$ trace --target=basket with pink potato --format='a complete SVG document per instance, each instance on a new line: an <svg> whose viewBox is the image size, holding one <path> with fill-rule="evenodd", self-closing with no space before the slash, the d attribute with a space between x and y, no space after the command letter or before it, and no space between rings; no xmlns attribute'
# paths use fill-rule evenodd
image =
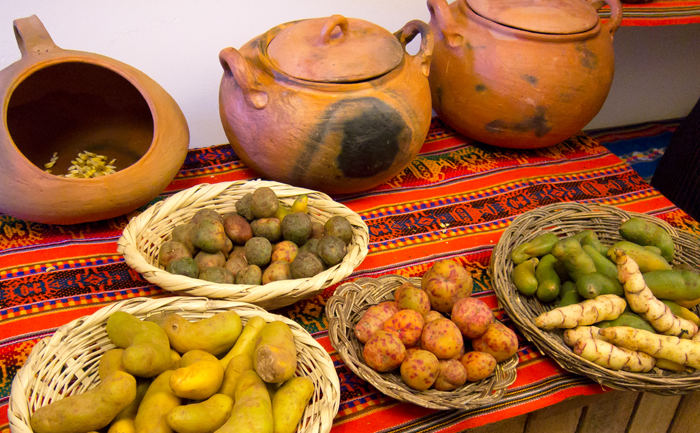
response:
<svg viewBox="0 0 700 433"><path fill-rule="evenodd" d="M501 399L508 386L514 382L516 375L518 342L513 331L496 321L489 307L476 297L471 297L472 286L471 275L454 260L437 261L422 278L407 278L397 275L387 275L377 278L362 278L338 287L326 306L331 342L351 370L390 397L435 409L468 409L493 403ZM480 350L481 358L465 355ZM428 308L437 305L443 312ZM449 275L458 275L457 280L450 280ZM474 339L465 336L465 332L475 335ZM488 356L492 362L479 362Z"/></svg>

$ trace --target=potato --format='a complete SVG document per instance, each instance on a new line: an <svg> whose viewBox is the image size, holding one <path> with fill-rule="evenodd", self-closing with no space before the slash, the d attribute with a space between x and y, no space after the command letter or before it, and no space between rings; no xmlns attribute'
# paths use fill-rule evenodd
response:
<svg viewBox="0 0 700 433"><path fill-rule="evenodd" d="M226 366L224 373L224 377L221 386L218 391L218 393L227 395L235 399L235 389L241 374L245 371L249 370L253 370L253 364L252 355L245 353L240 353L231 359Z"/></svg>
<svg viewBox="0 0 700 433"><path fill-rule="evenodd" d="M171 433L172 429L168 425L166 419L168 412L172 409L181 405L183 401L173 393L170 387L169 382L174 370L167 370L154 379L151 383L139 407L135 420L135 425L137 433Z"/></svg>
<svg viewBox="0 0 700 433"><path fill-rule="evenodd" d="M228 270L234 277L234 280L238 272L248 266L248 264L243 254L235 253L231 253L229 257L223 267Z"/></svg>
<svg viewBox="0 0 700 433"><path fill-rule="evenodd" d="M194 234L196 231L197 224L187 223L189 224L182 224L176 225L173 229L171 233L172 241L179 242L183 244L186 247L190 254L190 256L194 256L196 249L193 243L194 238Z"/></svg>
<svg viewBox="0 0 700 433"><path fill-rule="evenodd" d="M491 310L487 304L479 299L471 297L465 297L457 301L453 307L451 315L451 319L457 326L464 337L471 339L477 338L485 332L487 328L494 320L494 316Z"/></svg>
<svg viewBox="0 0 700 433"><path fill-rule="evenodd" d="M199 361L208 361L212 362L215 360L219 361L215 356L203 350L193 349L183 354L178 365L179 366L175 369L189 366Z"/></svg>
<svg viewBox="0 0 700 433"><path fill-rule="evenodd" d="M271 258L271 262L282 261L286 262L291 263L299 252L299 247L294 243L290 241L285 240L274 245L272 249Z"/></svg>
<svg viewBox="0 0 700 433"><path fill-rule="evenodd" d="M401 377L405 384L414 389L419 390L427 390L433 385L438 376L440 365L436 356L432 353L426 350L413 351L400 365L400 371Z"/></svg>
<svg viewBox="0 0 700 433"><path fill-rule="evenodd" d="M383 325L383 330L388 331L392 331L398 334L405 347L410 347L415 345L420 340L424 324L424 319L421 313L410 309L406 309L394 313Z"/></svg>
<svg viewBox="0 0 700 433"><path fill-rule="evenodd" d="M211 220L207 219L199 222L194 235L193 243L195 247L203 251L213 254L224 250L227 237L222 222L217 220Z"/></svg>
<svg viewBox="0 0 700 433"><path fill-rule="evenodd" d="M207 399L216 393L222 384L224 373L224 369L220 362L214 357L206 352L197 350L192 351L208 355L212 358L198 360L190 364L186 362L187 352L183 357L181 364L183 366L175 370L172 374L169 381L170 386L174 394L181 398L195 400L202 400Z"/></svg>
<svg viewBox="0 0 700 433"><path fill-rule="evenodd" d="M215 283L224 284L233 284L234 280L234 276L225 268L221 266L210 266L205 268L200 271L198 277L200 280L207 281Z"/></svg>
<svg viewBox="0 0 700 433"><path fill-rule="evenodd" d="M439 368L438 375L432 388L442 391L451 391L456 389L465 384L467 380L467 372L463 364L456 359L439 360Z"/></svg>
<svg viewBox="0 0 700 433"><path fill-rule="evenodd" d="M159 263L163 268L167 268L170 263L175 260L184 257L192 257L190 252L185 245L179 242L171 241L166 241L160 246L159 253Z"/></svg>
<svg viewBox="0 0 700 433"><path fill-rule="evenodd" d="M497 364L497 360L491 355L487 353L476 351L472 351L466 353L460 360L466 371L466 380L470 382L474 382L482 380L490 376L493 372Z"/></svg>
<svg viewBox="0 0 700 433"><path fill-rule="evenodd" d="M136 379L130 374L120 371L115 371L94 388L80 394L66 397L41 407L35 411L30 420L32 430L37 433L71 433L98 430L108 425L117 414L136 398Z"/></svg>
<svg viewBox="0 0 700 433"><path fill-rule="evenodd" d="M385 372L393 370L399 367L406 357L406 349L399 337L396 333L382 330L378 330L367 342L364 346L363 351L363 357L366 364L378 372Z"/></svg>
<svg viewBox="0 0 700 433"><path fill-rule="evenodd" d="M127 372L140 377L153 377L163 372L171 363L170 347L168 337L161 327L154 323L140 320L128 313L116 310L108 319L106 329L109 338L117 347L125 349L121 359Z"/></svg>
<svg viewBox="0 0 700 433"><path fill-rule="evenodd" d="M272 262L265 270L262 274L261 280L262 284L267 284L275 281L279 281L292 279L292 276L290 267L290 263L283 261L278 261L276 262Z"/></svg>
<svg viewBox="0 0 700 433"><path fill-rule="evenodd" d="M361 343L366 343L377 331L382 329L384 322L390 318L394 314L399 311L398 304L394 301L386 301L370 307L367 310L354 327L354 334Z"/></svg>
<svg viewBox="0 0 700 433"><path fill-rule="evenodd" d="M246 218L236 213L229 213L224 215L223 220L224 229L227 236L235 245L244 245L249 239L253 237L253 232L250 224Z"/></svg>
<svg viewBox="0 0 700 433"><path fill-rule="evenodd" d="M110 423L107 433L135 433L136 429L135 424L135 419L140 405L150 385L150 380L142 379L137 381L135 399L121 410Z"/></svg>
<svg viewBox="0 0 700 433"><path fill-rule="evenodd" d="M423 315L427 314L431 309L430 299L426 291L410 285L408 286L401 286L395 293L395 299L400 309L409 309L414 310Z"/></svg>
<svg viewBox="0 0 700 433"><path fill-rule="evenodd" d="M227 311L218 313L208 318L192 322L189 321L177 313L165 314L157 314L147 319L156 323L164 330L168 337L172 348L182 354L195 349L203 350L213 355L217 356L230 350L242 332L242 323L239 315L234 311Z"/></svg>
<svg viewBox="0 0 700 433"><path fill-rule="evenodd" d="M190 223L193 224L197 224L202 221L209 220L223 222L222 216L215 210L206 208L202 208L196 212L194 216L191 218Z"/></svg>
<svg viewBox="0 0 700 433"><path fill-rule="evenodd" d="M459 354L464 348L464 341L461 333L454 322L447 318L443 318L432 321L425 325L421 338L421 347L431 352L436 355L438 359L446 359L453 358Z"/></svg>
<svg viewBox="0 0 700 433"><path fill-rule="evenodd" d="M506 360L518 352L518 342L517 337L514 331L499 322L493 321L482 335L472 340L472 346L474 350L487 353L491 355L499 362Z"/></svg>
<svg viewBox="0 0 700 433"><path fill-rule="evenodd" d="M200 272L206 268L211 267L224 267L226 263L226 258L223 253L220 251L212 254L205 251L200 251L195 255L194 260L198 267Z"/></svg>
<svg viewBox="0 0 700 433"><path fill-rule="evenodd" d="M116 371L126 371L122 361L124 350L120 348L116 348L105 351L100 358L98 366L98 375L101 381L103 380Z"/></svg>
<svg viewBox="0 0 700 433"><path fill-rule="evenodd" d="M277 211L279 204L279 200L275 192L270 187L258 187L253 192L250 207L254 217L257 219L273 217Z"/></svg>
<svg viewBox="0 0 700 433"><path fill-rule="evenodd" d="M425 314L424 319L426 324L434 320L441 319L445 318L445 316L439 312L435 310L430 310L429 312Z"/></svg>
<svg viewBox="0 0 700 433"><path fill-rule="evenodd" d="M268 239L272 243L278 242L282 236L280 220L273 217L271 218L265 218L257 219L251 222L250 225L252 229L254 237L262 237Z"/></svg>
<svg viewBox="0 0 700 433"><path fill-rule="evenodd" d="M274 427L274 433L294 433L314 392L314 385L312 380L304 376L292 378L283 383L274 393L272 400L272 408Z"/></svg>
<svg viewBox="0 0 700 433"><path fill-rule="evenodd" d="M224 367L236 356L240 354L247 354L252 359L259 333L267 323L261 316L253 316L248 321L243 328L242 332L232 349L220 361Z"/></svg>
<svg viewBox="0 0 700 433"><path fill-rule="evenodd" d="M449 314L457 300L471 295L473 287L472 277L467 270L454 260L447 259L435 262L432 266L423 276L421 282L421 288L426 291L430 299L432 309Z"/></svg>
<svg viewBox="0 0 700 433"><path fill-rule="evenodd" d="M265 383L254 370L249 370L242 373L235 390L235 402L233 410L229 419L217 432L220 433L273 433L273 422L272 407L268 391Z"/></svg>
<svg viewBox="0 0 700 433"><path fill-rule="evenodd" d="M254 285L260 285L262 282L262 271L260 267L254 264L252 264L245 267L238 272L235 277L235 284Z"/></svg>
<svg viewBox="0 0 700 433"><path fill-rule="evenodd" d="M273 321L264 326L258 336L253 356L253 361L254 369L265 382L272 383L280 383L289 379L294 375L297 365L297 355L292 332L289 326L285 323L281 321Z"/></svg>
<svg viewBox="0 0 700 433"><path fill-rule="evenodd" d="M233 409L234 402L230 396L222 394L215 394L203 402L184 405L171 409L166 416L166 422L172 429L179 433L213 433L223 425L229 418Z"/></svg>
<svg viewBox="0 0 700 433"><path fill-rule="evenodd" d="M295 279L306 278L310 278L324 271L324 266L322 260L316 255L307 251L300 250L299 252L290 265L290 268L292 275ZM302 216L306 214L298 214ZM291 215L297 215L296 213Z"/></svg>

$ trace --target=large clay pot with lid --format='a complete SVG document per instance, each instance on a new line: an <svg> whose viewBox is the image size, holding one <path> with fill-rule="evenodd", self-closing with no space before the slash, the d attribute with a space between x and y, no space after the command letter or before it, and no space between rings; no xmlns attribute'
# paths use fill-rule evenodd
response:
<svg viewBox="0 0 700 433"><path fill-rule="evenodd" d="M607 97L614 73L613 35L622 21L622 8L618 0L593 1L587 0L457 0L449 5L445 0L427 0L435 42L430 78L433 107L440 118L462 134L488 144L509 148L539 148L559 143L579 131L598 113ZM606 3L611 7L611 19L601 23L597 10Z"/></svg>
<svg viewBox="0 0 700 433"><path fill-rule="evenodd" d="M0 212L29 221L56 224L70 224L94 221L120 216L146 204L164 190L182 166L189 146L189 132L184 116L176 103L164 89L142 72L126 64L98 54L62 49L55 45L42 23L36 16L14 20L13 25L22 58L0 72L0 98L2 102L3 128L0 132ZM85 151L106 157L107 164L114 159L115 173L93 178L67 178L58 175L67 173L72 160ZM58 158L48 174L44 164L49 163L55 153Z"/></svg>
<svg viewBox="0 0 700 433"><path fill-rule="evenodd" d="M334 15L330 17L297 21L280 25L251 40L238 50L230 47L222 50L219 56L224 72L220 87L220 111L222 123L231 145L243 162L268 179L334 194L349 193L365 190L387 181L408 165L414 158L425 140L431 120L430 90L427 78L433 42L428 24L413 20L393 35L381 27L363 20ZM422 37L419 52L412 56L405 52L405 45L419 33Z"/></svg>

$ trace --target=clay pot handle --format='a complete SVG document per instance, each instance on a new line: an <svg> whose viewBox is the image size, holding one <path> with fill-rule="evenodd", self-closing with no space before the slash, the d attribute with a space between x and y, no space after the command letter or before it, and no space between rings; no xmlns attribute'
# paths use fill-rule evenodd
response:
<svg viewBox="0 0 700 433"><path fill-rule="evenodd" d="M318 41L319 45L327 44L335 42L331 38L332 34L336 27L340 27L342 33L340 38L335 40L337 43L350 36L349 25L347 18L341 15L336 14L327 18L324 23Z"/></svg>
<svg viewBox="0 0 700 433"><path fill-rule="evenodd" d="M250 68L246 59L241 55L239 51L231 47L222 49L218 56L221 64L224 69L225 74L230 73L233 77L239 86L247 103L257 109L261 109L265 107L268 101L268 97L267 93L261 90Z"/></svg>
<svg viewBox="0 0 700 433"><path fill-rule="evenodd" d="M427 4L431 17L435 19L438 27L441 31L448 45L453 48L458 48L462 46L465 37L459 32L459 27L451 13L447 0L428 0Z"/></svg>
<svg viewBox="0 0 700 433"><path fill-rule="evenodd" d="M612 39L615 32L621 24L623 16L623 8L620 0L587 0L597 11L606 5L606 4L610 7L611 15L610 19L603 25L607 27Z"/></svg>
<svg viewBox="0 0 700 433"><path fill-rule="evenodd" d="M421 68L422 73L427 77L429 74L434 42L432 32L428 24L419 20L412 20L406 24L403 28L395 33L394 34L402 45L405 51L406 45L412 41L416 35L420 33L421 37L421 42L419 50L413 58L417 60Z"/></svg>
<svg viewBox="0 0 700 433"><path fill-rule="evenodd" d="M20 52L23 57L26 55L38 55L58 48L51 38L43 24L35 14L31 16L14 20L13 25L15 36Z"/></svg>

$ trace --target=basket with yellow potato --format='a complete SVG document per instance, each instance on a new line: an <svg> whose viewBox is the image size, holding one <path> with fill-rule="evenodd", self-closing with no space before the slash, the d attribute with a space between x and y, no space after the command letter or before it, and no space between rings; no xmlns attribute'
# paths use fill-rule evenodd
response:
<svg viewBox="0 0 700 433"><path fill-rule="evenodd" d="M88 419L92 422L101 417L112 417L103 422L116 423L128 408L113 416L115 408L106 403L120 398L135 402L139 412L144 411L144 422L156 422L159 408L145 405L151 404L162 407L165 401L175 402L166 422L187 422L186 411L194 411L201 405L221 407L228 405L228 413L236 413L236 405L232 405L234 390L225 387L230 368L239 357L226 358L249 343L253 323L262 330L273 324L290 332L297 358L290 373L275 382L276 392L269 391L261 379L269 369L254 364L260 375L250 368L240 369L238 381L249 380L262 390L276 398L287 385L304 390L307 404L298 407L299 421L288 430L303 433L326 433L330 430L340 402L340 385L332 360L325 349L297 323L285 317L269 313L257 306L241 302L193 297L168 297L159 299L137 298L116 302L58 328L54 334L38 342L13 380L8 411L10 431L32 433L48 427L52 431L75 431L64 420L59 427L50 427L55 417L34 415L41 410L46 415L51 404L83 398L77 406L86 411L80 419L72 418L72 423ZM116 336L128 334L124 329L142 327L152 333L153 327L164 330L172 344L164 348L177 362L150 372L144 371L145 377L125 373L113 366L117 364L109 355L121 351L118 357L124 368L131 368L131 359L125 356L132 346L123 349ZM196 401L204 395L204 386L189 386L186 370L200 364L196 371L226 373L213 395L202 402ZM218 345L204 336L215 336L212 330L197 329L197 323L207 320L209 326L216 317L225 317L238 322L218 328L230 331L228 346L223 345L223 336L219 334ZM178 322L166 330L158 320L175 317L188 323ZM158 357L144 357L142 364L152 368ZM133 383L131 392L123 391L136 378L136 395L143 399L134 398ZM235 394L235 402L243 402L249 395ZM179 358L172 354L176 346L179 351L188 350ZM216 374L207 374L203 376L208 384ZM149 399L149 394L159 390L160 397ZM247 387L234 385L236 393ZM253 358L265 359L258 343L260 355ZM140 386L145 386L145 394L139 392ZM213 414L205 421L215 422ZM88 408L99 413L87 413ZM190 357L187 364L183 365L186 357ZM138 336L130 344L135 346ZM200 338L190 338L196 333Z"/></svg>
<svg viewBox="0 0 700 433"><path fill-rule="evenodd" d="M340 203L333 201L327 194L272 181L252 180L199 185L179 192L170 197L151 206L139 215L131 219L118 242L118 251L124 255L126 263L150 282L176 294L184 294L240 301L255 304L267 309L280 308L317 295L325 288L339 282L351 274L367 255L369 238L368 228L359 215ZM169 272L159 262L160 247L172 239L173 230L176 226L189 223L194 215L203 210L214 211L221 215L236 212L236 203L245 196L261 187L270 188L284 205L291 206L299 196L305 195L308 199L306 213L313 222L324 223L333 217L343 217L350 223L352 234L342 261L310 277L273 281L266 284L241 284L214 282Z"/></svg>
<svg viewBox="0 0 700 433"><path fill-rule="evenodd" d="M693 289L683 294L673 287L674 293L661 294L651 278L663 273L686 274L699 282L700 262L700 238L694 234L674 227L658 217L621 210L613 206L575 203L556 203L529 211L516 218L506 230L492 253L490 271L496 295L509 316L527 339L567 371L586 376L598 383L616 389L671 395L690 393L700 390L700 372L690 363L669 362L696 352L700 355L700 343L691 342L690 337L697 334L698 308ZM649 348L650 343L668 347L683 338L684 351L669 355ZM630 241L636 235L643 246ZM547 291L556 284L556 295ZM569 273L569 280L558 278Z"/></svg>

